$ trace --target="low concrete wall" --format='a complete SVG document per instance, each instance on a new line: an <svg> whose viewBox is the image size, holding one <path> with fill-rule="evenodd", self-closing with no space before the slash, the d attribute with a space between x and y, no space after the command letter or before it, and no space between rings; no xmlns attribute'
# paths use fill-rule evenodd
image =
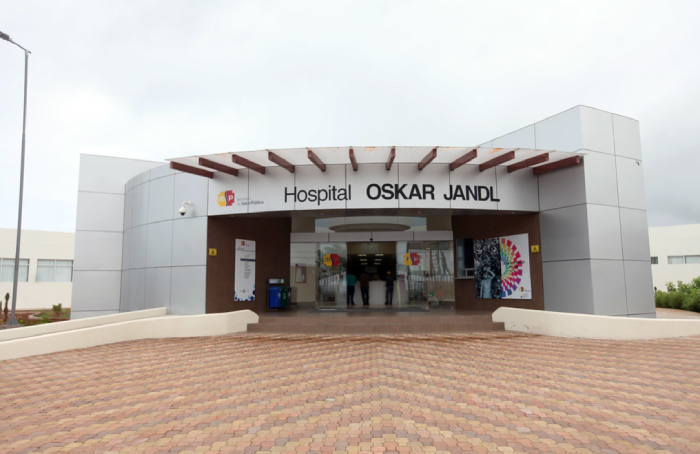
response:
<svg viewBox="0 0 700 454"><path fill-rule="evenodd" d="M4 360L68 350L83 348L119 342L151 338L194 337L221 335L238 332L246 332L248 323L258 323L259 319L258 315L248 309L226 313L198 315L157 317L127 321L18 339L8 340L0 343L0 360Z"/></svg>
<svg viewBox="0 0 700 454"><path fill-rule="evenodd" d="M590 315L545 311L539 311L501 307L494 312L492 316L494 322L504 322L506 330L511 330L560 337L600 339L631 340L658 339L700 335L700 320L674 319L657 319L635 318Z"/></svg>
<svg viewBox="0 0 700 454"><path fill-rule="evenodd" d="M25 327L0 330L0 342L8 340L30 337L47 334L110 324L153 317L163 316L167 313L166 308L159 308L94 317L90 318L50 323Z"/></svg>

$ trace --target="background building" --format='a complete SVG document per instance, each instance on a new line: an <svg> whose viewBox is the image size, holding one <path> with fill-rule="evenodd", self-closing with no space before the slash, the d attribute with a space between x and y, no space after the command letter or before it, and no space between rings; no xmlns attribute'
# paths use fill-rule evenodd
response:
<svg viewBox="0 0 700 454"><path fill-rule="evenodd" d="M666 283L671 282L675 285L679 280L688 283L695 278L700 277L700 224L649 228L651 262L652 266L653 286L660 290L666 291Z"/></svg>
<svg viewBox="0 0 700 454"><path fill-rule="evenodd" d="M65 308L71 307L72 291L73 263L75 244L75 233L22 230L17 306L17 310L36 309L50 309L52 305L60 304ZM16 237L16 229L0 229L0 297L4 300L5 293L12 293Z"/></svg>

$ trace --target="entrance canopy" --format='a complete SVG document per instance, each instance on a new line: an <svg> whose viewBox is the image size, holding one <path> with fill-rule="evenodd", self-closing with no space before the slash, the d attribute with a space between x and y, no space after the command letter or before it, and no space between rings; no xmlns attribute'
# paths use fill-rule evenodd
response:
<svg viewBox="0 0 700 454"><path fill-rule="evenodd" d="M509 172L531 168L536 174L579 163L579 153L525 148L455 147L406 146L350 147L329 147L262 150L195 155L186 157L166 159L171 163L171 168L211 178L216 171L236 176L239 170L248 169L264 175L268 168L283 168L293 174L297 166L315 166L324 172L327 165L351 165L354 171L361 171L362 164L385 164L387 170L400 163L414 163L421 171L429 165L449 165L451 172L465 164L479 165L481 172L496 166L506 166Z"/></svg>
<svg viewBox="0 0 700 454"><path fill-rule="evenodd" d="M202 155L169 159L172 169L208 178L208 215L222 215L286 213L307 216L329 216L443 214L456 214L463 210L539 212L538 174L581 163L581 155L576 153L522 148L451 147L336 147L269 150Z"/></svg>

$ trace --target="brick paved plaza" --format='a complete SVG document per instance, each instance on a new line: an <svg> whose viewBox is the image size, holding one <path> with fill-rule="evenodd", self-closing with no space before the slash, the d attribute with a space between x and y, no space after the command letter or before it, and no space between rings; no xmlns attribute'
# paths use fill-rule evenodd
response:
<svg viewBox="0 0 700 454"><path fill-rule="evenodd" d="M429 336L294 336L242 334L222 337L136 341L0 362L0 452L274 452L279 453L324 452L466 452L645 453L649 452L700 453L700 338L648 341L600 341L561 339L504 332Z"/></svg>

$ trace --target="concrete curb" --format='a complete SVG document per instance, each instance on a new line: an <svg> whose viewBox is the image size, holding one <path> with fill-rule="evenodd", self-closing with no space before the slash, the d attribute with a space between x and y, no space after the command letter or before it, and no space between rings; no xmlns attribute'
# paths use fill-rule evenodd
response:
<svg viewBox="0 0 700 454"><path fill-rule="evenodd" d="M559 337L622 340L645 340L682 337L700 335L700 320L682 319L652 319L591 315L521 309L502 307L493 312L492 319L496 322L504 322L506 330L517 331Z"/></svg>
<svg viewBox="0 0 700 454"><path fill-rule="evenodd" d="M258 315L248 309L229 313L182 316L167 316L125 321L17 339L8 340L0 344L0 360L4 360L90 347L118 342L152 338L194 337L220 335L247 331L248 323L258 323L259 319Z"/></svg>
<svg viewBox="0 0 700 454"><path fill-rule="evenodd" d="M167 312L165 307L159 308L114 314L81 319L64 321L11 329L7 329L0 331L0 342L10 340L72 330L141 319L161 316L165 316Z"/></svg>

